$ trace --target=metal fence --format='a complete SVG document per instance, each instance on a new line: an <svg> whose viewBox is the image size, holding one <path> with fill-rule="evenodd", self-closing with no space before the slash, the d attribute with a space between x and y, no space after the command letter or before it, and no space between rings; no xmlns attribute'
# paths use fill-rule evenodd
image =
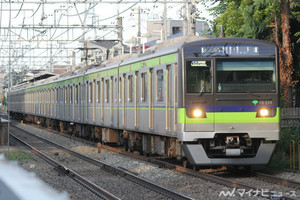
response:
<svg viewBox="0 0 300 200"><path fill-rule="evenodd" d="M295 107L297 108L281 108L281 127L300 127L300 107Z"/></svg>

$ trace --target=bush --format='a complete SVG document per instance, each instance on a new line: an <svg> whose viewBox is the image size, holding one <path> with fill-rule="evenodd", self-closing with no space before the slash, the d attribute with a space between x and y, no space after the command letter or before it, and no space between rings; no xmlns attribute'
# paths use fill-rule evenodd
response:
<svg viewBox="0 0 300 200"><path fill-rule="evenodd" d="M295 141L295 145L296 149L295 154L296 152L296 167L298 162L297 157L298 151L297 146L299 141L300 133L300 128L282 128L281 130L280 139L277 143L275 152L269 165L270 168L277 169L285 169L290 167L290 141L293 140Z"/></svg>

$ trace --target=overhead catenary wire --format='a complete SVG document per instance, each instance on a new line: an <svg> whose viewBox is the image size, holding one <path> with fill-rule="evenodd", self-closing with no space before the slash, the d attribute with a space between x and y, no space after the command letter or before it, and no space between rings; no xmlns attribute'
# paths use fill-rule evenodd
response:
<svg viewBox="0 0 300 200"><path fill-rule="evenodd" d="M47 9L48 14L41 13L41 23L36 26L29 26L25 24L27 18L32 17L36 19L38 14L42 12L40 8L43 6L48 5L49 1L36 3L37 7L32 9L33 14L25 19L23 17L23 21L20 26L26 29L21 29L19 33L12 33L14 42L13 41L13 46L18 45L14 54L17 55L13 61L16 66L20 66L27 60L21 57L28 56L29 52L35 51L35 55L44 55L47 51L36 50L41 47L45 47L46 41L49 50L51 46L47 43L52 43L57 44L56 49L63 48L67 45L75 44L79 42L81 37L86 34L86 39L90 41L89 37L97 39L98 38L104 39L115 34L117 29L113 27L111 30L104 32L99 23L108 21L127 12L135 6L142 3L150 3L150 1L129 1L133 3L120 12L103 18L97 17L94 13L93 16L92 23L88 22L88 27L85 22L83 25L85 30L79 35L70 30L75 30L76 27L71 25L69 28L61 28L68 19L67 17L73 17L89 13L93 13L96 11L90 11L100 7L98 5L103 5L103 1L91 1L87 0L85 3L93 4L88 8L83 11L79 9L76 15L69 14L73 7L72 4L77 2L61 2L60 8L64 8L66 3L66 12L64 11L60 13L56 22L62 26L47 26L47 24L51 23L52 13L49 13L49 9ZM28 8L27 1L22 0L22 2L18 1L19 7L17 13L13 18L17 20L20 19L21 10ZM9 31L2 30L2 39L6 39L1 44L3 47L7 38ZM125 31L132 31L135 26L126 26L122 29ZM55 59L55 55L61 54L57 49L48 60L51 59ZM152 4L156 5L166 1L151 1ZM177 5L170 7L172 9L181 5L176 1ZM3 1L1 1L1 11L0 15L2 15L2 11ZM128 21L134 22L135 20L131 17ZM146 30L146 25L142 24L142 28ZM128 5L123 4L120 8L123 8ZM67 55L68 51L63 51L62 53ZM119 1L118 6L125 2ZM68 34L68 38L64 41L66 34ZM7 55L7 52L3 50L2 53ZM111 4L118 3L113 1L112 0ZM25 41L21 43L19 43L21 39ZM4 57L1 61L6 62ZM141 19L145 22L145 17ZM167 1L169 3L173 3L175 2ZM151 13L155 13L153 9ZM46 25L44 29L42 25ZM99 27L97 31L95 27ZM83 1L78 3L83 4ZM0 23L3 23L2 18ZM51 0L50 3L54 3ZM109 3L105 1L104 3ZM47 19L47 21L42 20ZM62 42L58 41L62 40Z"/></svg>
<svg viewBox="0 0 300 200"><path fill-rule="evenodd" d="M17 14L13 19L16 19L19 15L21 11L24 4L24 0L23 1L23 3L21 5Z"/></svg>

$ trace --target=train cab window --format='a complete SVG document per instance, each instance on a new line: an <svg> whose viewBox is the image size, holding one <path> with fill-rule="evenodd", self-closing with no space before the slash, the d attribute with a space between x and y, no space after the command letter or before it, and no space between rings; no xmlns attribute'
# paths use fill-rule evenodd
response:
<svg viewBox="0 0 300 200"><path fill-rule="evenodd" d="M130 75L128 77L128 88L129 86L128 91L128 102L132 102L133 92L133 77L134 76Z"/></svg>
<svg viewBox="0 0 300 200"><path fill-rule="evenodd" d="M162 102L164 97L163 93L164 91L163 92L163 87L164 79L163 70L158 70L156 74L156 78L157 76L156 81L157 83L156 98L158 102Z"/></svg>
<svg viewBox="0 0 300 200"><path fill-rule="evenodd" d="M275 76L275 61L266 59L267 60L251 60L253 61L239 59L239 60L224 60L217 61L217 72L216 76L217 82L216 86L217 92L222 93L247 93L251 92L266 93L271 93L276 91Z"/></svg>
<svg viewBox="0 0 300 200"><path fill-rule="evenodd" d="M147 78L146 80L147 76L147 73L142 73L141 76L141 100L142 102L146 102L147 96L146 97L147 93Z"/></svg>
<svg viewBox="0 0 300 200"><path fill-rule="evenodd" d="M186 64L186 75L187 93L210 93L212 90L212 84L211 71L210 73L211 67L211 61L192 60L194 61L187 61Z"/></svg>

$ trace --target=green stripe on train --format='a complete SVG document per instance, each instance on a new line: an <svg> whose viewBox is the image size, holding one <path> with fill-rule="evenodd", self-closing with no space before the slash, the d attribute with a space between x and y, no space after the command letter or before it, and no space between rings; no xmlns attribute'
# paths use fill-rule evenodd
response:
<svg viewBox="0 0 300 200"><path fill-rule="evenodd" d="M178 123L185 123L189 124L194 123L279 123L280 121L280 110L281 109L277 108L276 116L269 118L257 118L256 116L257 112L226 112L206 113L207 117L208 118L188 118L186 115L186 110L185 108L182 108L178 109Z"/></svg>

